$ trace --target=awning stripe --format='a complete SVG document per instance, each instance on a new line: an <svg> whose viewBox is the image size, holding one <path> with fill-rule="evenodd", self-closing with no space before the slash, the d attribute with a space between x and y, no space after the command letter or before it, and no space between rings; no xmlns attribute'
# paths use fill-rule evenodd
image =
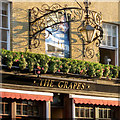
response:
<svg viewBox="0 0 120 120"><path fill-rule="evenodd" d="M115 98L103 97L89 96L77 95L70 95L70 98L73 98L75 103L78 104L78 103L83 104L90 104L103 105L109 105L116 106L120 106L120 99L119 98Z"/></svg>
<svg viewBox="0 0 120 120"><path fill-rule="evenodd" d="M30 91L17 90L7 89L0 88L1 95L0 96L3 98L9 98L16 99L14 98L19 99L35 100L48 101L53 101L53 93L40 92Z"/></svg>

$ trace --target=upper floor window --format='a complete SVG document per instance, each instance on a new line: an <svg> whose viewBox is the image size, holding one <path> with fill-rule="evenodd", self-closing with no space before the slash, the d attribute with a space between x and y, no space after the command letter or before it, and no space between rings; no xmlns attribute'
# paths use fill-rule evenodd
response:
<svg viewBox="0 0 120 120"><path fill-rule="evenodd" d="M117 48L118 36L118 26L113 24L111 24L103 23L103 32L104 30L103 39L101 45L101 46L105 46L110 47Z"/></svg>
<svg viewBox="0 0 120 120"><path fill-rule="evenodd" d="M65 57L68 58L69 56L69 24L67 23L59 23L61 24L54 25L52 30L52 27L46 28L45 32L47 37L46 36L45 43L46 54L50 56L63 57L61 58ZM63 22L65 22L65 15L62 14L60 17L60 21ZM48 22L51 26L51 22L48 21L50 21L49 19L51 18L47 19ZM52 17L54 16L52 16L51 20L52 19L56 19Z"/></svg>
<svg viewBox="0 0 120 120"><path fill-rule="evenodd" d="M1 48L8 49L9 51L10 47L10 3L6 2L4 2L0 1L0 50Z"/></svg>

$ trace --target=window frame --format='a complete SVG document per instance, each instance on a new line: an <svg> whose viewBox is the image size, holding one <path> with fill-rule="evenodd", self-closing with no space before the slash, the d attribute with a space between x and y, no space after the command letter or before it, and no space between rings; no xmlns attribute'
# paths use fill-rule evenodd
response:
<svg viewBox="0 0 120 120"><path fill-rule="evenodd" d="M107 23L107 22L103 22L103 25L106 25L107 27L109 25L111 26L111 31L113 26L116 26L116 46L108 46L108 45L104 45L102 43L100 44L100 48L109 49L109 50L114 50L115 51L115 65L119 66L119 38L118 38L118 25L114 23ZM105 38L107 42L107 34ZM111 42L113 42L113 40ZM111 33L113 33L111 32ZM113 35L112 36L113 37ZM104 32L104 31L103 31ZM104 34L104 33L103 33ZM113 43L112 43L113 44Z"/></svg>
<svg viewBox="0 0 120 120"><path fill-rule="evenodd" d="M101 120L103 119L107 120L111 120L111 116L109 119L109 115L108 111L111 111L111 109L109 108L97 107L96 110L97 114L97 118ZM107 116L106 114L107 117L104 116L104 111L107 110ZM102 110L102 117L100 117L100 110Z"/></svg>
<svg viewBox="0 0 120 120"><path fill-rule="evenodd" d="M102 24L106 26L105 27L108 31L107 26L110 26L111 28L111 32L110 36L113 37L114 37L112 33L113 33L112 28L115 27L116 27L116 46L113 46L113 39L111 39L111 45L108 45L108 40L107 39L108 33L106 34L103 30L104 33L102 34L106 36L105 37L106 45L101 44L103 43L100 44L100 48L113 49L117 49L118 47L118 43L117 45L118 41L118 25L110 23L104 23Z"/></svg>
<svg viewBox="0 0 120 120"><path fill-rule="evenodd" d="M1 6L1 11L2 13L2 3L6 3L8 5L7 9L7 13L9 14L5 15L1 13L0 13L0 17L1 23L0 24L1 24L0 29L1 33L0 31L0 36L2 36L2 30L8 31L7 32L7 40L5 41L2 40L2 38L0 38L0 50L2 47L2 43L6 43L7 45L6 44L7 50L10 50L10 2L8 1L0 1L1 2L0 6L1 4L0 8ZM7 18L7 24L8 24L7 28L3 27L2 24L2 16L8 17Z"/></svg>
<svg viewBox="0 0 120 120"><path fill-rule="evenodd" d="M94 109L93 107L81 106L75 106L75 118L78 119L94 119L94 116L95 115L93 115L93 117L91 117L92 115L91 116L91 111L93 111L93 114L94 114ZM85 110L84 111L84 116L82 116L84 117L80 116L81 115L80 110L81 109ZM76 114L76 108L79 108L79 114L78 112L79 115L77 118ZM86 110L89 110L89 116L87 118L86 115Z"/></svg>
<svg viewBox="0 0 120 120"><path fill-rule="evenodd" d="M1 109L2 114L1 112L0 115L9 116L10 116L9 110L7 114L5 111L5 105L7 104L9 108L10 111L10 103L8 102L4 102L2 101L0 102L1 106L0 104L1 108L3 104L3 109Z"/></svg>
<svg viewBox="0 0 120 120"><path fill-rule="evenodd" d="M16 102L16 116L28 116L35 117L39 117L40 111L40 106L37 106L37 103L34 101L27 101L23 100L28 103L23 103L23 101L20 101ZM33 106L32 104L32 111L34 113L31 114L29 114L29 108L28 110L29 103L27 102L32 102ZM20 114L17 114L17 105L18 105L22 106L20 108ZM23 106L27 106L27 114L22 114L24 113ZM37 114L36 116L33 111L35 111L35 107L38 107L38 116Z"/></svg>

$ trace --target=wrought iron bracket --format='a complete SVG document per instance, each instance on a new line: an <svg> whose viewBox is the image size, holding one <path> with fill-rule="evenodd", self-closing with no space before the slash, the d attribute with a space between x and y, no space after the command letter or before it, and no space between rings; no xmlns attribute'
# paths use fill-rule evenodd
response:
<svg viewBox="0 0 120 120"><path fill-rule="evenodd" d="M29 10L29 49L33 48L37 48L40 44L40 40L43 38L48 38L51 33L51 31L48 31L48 29L46 34L45 32L46 28L51 28L52 32L54 31L57 31L59 28L59 24L63 24L67 22L74 22L79 24L78 28L76 28L78 33L80 33L80 30L81 26L85 20L86 14L86 10L81 7L69 7L67 6L63 7L60 5L56 3L50 6L47 4L43 4L40 9L37 7L33 7L33 8ZM102 24L102 20L101 13L98 13L94 11L89 10L88 12L89 16L89 21L88 21L90 25L96 29L95 37L94 38L92 42L96 41L97 40L96 46L99 46L101 41L103 37L103 30L101 26ZM64 15L66 16L66 20L64 22L60 20L61 15L62 16ZM84 52L88 50L88 48L83 47L83 56L85 56ZM86 43L84 40L83 45L84 46L89 43ZM83 40L85 39L83 38L82 38ZM71 19L68 19L69 18Z"/></svg>

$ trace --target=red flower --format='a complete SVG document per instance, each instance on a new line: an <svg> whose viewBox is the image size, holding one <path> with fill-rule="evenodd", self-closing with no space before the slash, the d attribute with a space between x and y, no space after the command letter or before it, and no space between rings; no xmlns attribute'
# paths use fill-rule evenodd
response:
<svg viewBox="0 0 120 120"><path fill-rule="evenodd" d="M60 70L57 71L60 72Z"/></svg>

